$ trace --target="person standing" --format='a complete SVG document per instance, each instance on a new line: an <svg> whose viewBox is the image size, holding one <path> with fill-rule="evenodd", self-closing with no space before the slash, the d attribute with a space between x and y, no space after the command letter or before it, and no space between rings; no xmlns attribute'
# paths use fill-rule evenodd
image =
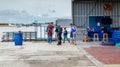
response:
<svg viewBox="0 0 120 67"><path fill-rule="evenodd" d="M70 36L71 40L71 44L75 44L76 46L76 39L77 29L75 25L76 24L70 24L71 28Z"/></svg>
<svg viewBox="0 0 120 67"><path fill-rule="evenodd" d="M63 43L65 43L66 38L67 39L69 43L68 34L68 32L65 27L64 30L63 35L64 39Z"/></svg>
<svg viewBox="0 0 120 67"><path fill-rule="evenodd" d="M61 45L62 35L62 28L59 24L56 28L55 32L57 33L58 43L57 45Z"/></svg>
<svg viewBox="0 0 120 67"><path fill-rule="evenodd" d="M51 23L49 23L46 30L48 36L47 41L50 45L52 42L53 29L53 27Z"/></svg>

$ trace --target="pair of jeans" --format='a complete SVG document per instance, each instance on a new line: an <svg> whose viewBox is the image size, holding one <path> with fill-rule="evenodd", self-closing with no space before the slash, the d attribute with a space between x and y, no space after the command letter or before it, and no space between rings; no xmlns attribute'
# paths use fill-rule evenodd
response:
<svg viewBox="0 0 120 67"><path fill-rule="evenodd" d="M64 36L64 39L63 43L65 43L66 38L68 42L70 42L67 36Z"/></svg>
<svg viewBox="0 0 120 67"><path fill-rule="evenodd" d="M61 45L62 36L61 38L62 33L60 33L57 35L58 39L58 45Z"/></svg>
<svg viewBox="0 0 120 67"><path fill-rule="evenodd" d="M48 36L47 42L50 43L52 43L52 37Z"/></svg>

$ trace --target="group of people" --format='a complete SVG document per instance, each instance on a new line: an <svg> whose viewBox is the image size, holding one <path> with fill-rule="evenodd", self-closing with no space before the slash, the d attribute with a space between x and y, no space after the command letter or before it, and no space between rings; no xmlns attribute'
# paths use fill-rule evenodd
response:
<svg viewBox="0 0 120 67"><path fill-rule="evenodd" d="M57 37L57 41L58 41L57 45L61 45L62 43L62 38L63 40L63 43L65 43L66 39L69 43L77 45L76 44L76 37L77 29L75 25L71 23L70 26L71 26L70 35L70 40L68 37L68 32L66 28L65 27L63 31L63 28L59 25L57 25L55 30ZM47 41L50 45L52 42L52 36L54 31L53 30L54 26L52 26L52 23L49 23L46 30L48 38L47 37ZM62 37L62 32L63 34L63 38Z"/></svg>

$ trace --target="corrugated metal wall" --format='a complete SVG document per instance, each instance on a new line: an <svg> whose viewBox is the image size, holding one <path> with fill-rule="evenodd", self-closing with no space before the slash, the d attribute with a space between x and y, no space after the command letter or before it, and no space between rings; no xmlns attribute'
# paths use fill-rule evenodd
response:
<svg viewBox="0 0 120 67"><path fill-rule="evenodd" d="M82 40L82 36L86 33L83 33L87 30L85 29L81 29L83 28L87 28L89 25L89 16L110 16L113 20L112 19L113 22L111 26L112 27L116 28L114 27L120 27L120 6L119 8L120 4L120 0L72 0L72 15L73 19L72 17L73 21L73 24L74 22L77 26L78 27L77 40ZM103 6L105 2L111 2L113 6L113 11L111 12L104 12Z"/></svg>
<svg viewBox="0 0 120 67"><path fill-rule="evenodd" d="M56 22L57 25L62 25L60 26L68 27L72 21L71 19L57 19Z"/></svg>
<svg viewBox="0 0 120 67"><path fill-rule="evenodd" d="M78 27L83 28L87 28L89 24L89 16L110 16L113 20L113 25L112 23L111 27L120 27L120 6L119 8L120 4L120 1L118 0L73 0L72 3L72 13L73 21ZM104 12L103 7L104 2L107 2L105 1L110 2L113 4L113 11L111 12Z"/></svg>

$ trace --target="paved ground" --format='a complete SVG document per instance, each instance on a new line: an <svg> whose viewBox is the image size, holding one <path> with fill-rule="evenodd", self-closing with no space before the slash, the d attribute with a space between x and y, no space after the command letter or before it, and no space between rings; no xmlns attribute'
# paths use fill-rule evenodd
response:
<svg viewBox="0 0 120 67"><path fill-rule="evenodd" d="M103 64L106 65L120 65L120 47L111 46L107 46L103 47L104 46L98 46L100 47L95 47L85 48L85 50L93 56Z"/></svg>
<svg viewBox="0 0 120 67"><path fill-rule="evenodd" d="M120 47L110 46L102 46L98 45L101 43L99 42L87 42L83 43L85 42L80 42L79 46L77 47L82 47L82 49L84 53L96 66L101 67L120 67L120 53L119 55L120 51Z"/></svg>
<svg viewBox="0 0 120 67"><path fill-rule="evenodd" d="M78 47L74 45L70 45L69 43L66 43L60 46L57 46L55 42L52 44L50 44L50 45L44 42L24 42L24 45L21 47L14 46L14 43L12 42L5 42L0 44L0 67L97 67L94 63L89 60L85 55L81 48L78 48Z"/></svg>
<svg viewBox="0 0 120 67"><path fill-rule="evenodd" d="M97 47L95 46L100 46L99 43L100 42L77 42L80 44L76 45L71 45L68 43L62 44L61 46L57 46L55 41L51 44L47 44L46 42L24 42L23 46L22 47L14 46L14 43L12 42L5 42L1 43L0 41L0 67L120 67L120 66L111 65L107 66L106 66L97 60L91 55L84 50L84 48L89 48L94 46Z"/></svg>

